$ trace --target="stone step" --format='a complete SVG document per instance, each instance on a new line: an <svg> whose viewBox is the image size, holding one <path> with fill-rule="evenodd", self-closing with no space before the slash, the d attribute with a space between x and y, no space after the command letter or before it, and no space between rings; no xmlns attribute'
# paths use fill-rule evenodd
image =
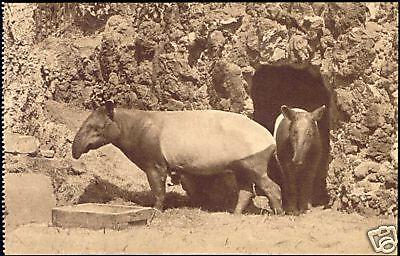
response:
<svg viewBox="0 0 400 256"><path fill-rule="evenodd" d="M138 224L144 224L154 216L155 212L154 208L136 206L116 205L92 203L87 203L85 204L81 204L69 206L57 207L53 208L52 213L52 222L54 226L68 228L81 228L100 229L104 228L119 229L128 227L129 225Z"/></svg>

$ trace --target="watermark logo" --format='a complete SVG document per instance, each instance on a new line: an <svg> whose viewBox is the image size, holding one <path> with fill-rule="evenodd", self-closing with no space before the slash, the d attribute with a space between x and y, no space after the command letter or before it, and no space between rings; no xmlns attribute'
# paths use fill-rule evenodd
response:
<svg viewBox="0 0 400 256"><path fill-rule="evenodd" d="M391 253L396 249L397 245L397 235L395 226L392 225L388 226L383 225L375 229L373 229L367 232L369 239L374 249L377 253L381 252L386 254Z"/></svg>

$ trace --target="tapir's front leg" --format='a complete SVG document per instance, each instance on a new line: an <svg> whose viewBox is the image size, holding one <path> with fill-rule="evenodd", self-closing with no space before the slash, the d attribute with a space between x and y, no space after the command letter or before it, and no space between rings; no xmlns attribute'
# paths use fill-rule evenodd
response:
<svg viewBox="0 0 400 256"><path fill-rule="evenodd" d="M164 202L166 190L165 186L167 174L166 168L159 166L155 165L157 166L153 166L146 168L145 172L146 172L147 177L151 190L154 195L156 200L155 203L154 207L162 212L164 208Z"/></svg>
<svg viewBox="0 0 400 256"><path fill-rule="evenodd" d="M316 169L315 167L311 167L306 174L302 181L302 185L298 188L299 195L298 196L299 201L298 202L298 206L301 214L302 213L306 213L311 207L313 186L316 174Z"/></svg>
<svg viewBox="0 0 400 256"><path fill-rule="evenodd" d="M299 213L297 207L297 182L295 174L290 168L290 166L286 165L285 166L285 171L284 169L285 175L285 184L286 208L285 210L286 214L291 215L298 215Z"/></svg>

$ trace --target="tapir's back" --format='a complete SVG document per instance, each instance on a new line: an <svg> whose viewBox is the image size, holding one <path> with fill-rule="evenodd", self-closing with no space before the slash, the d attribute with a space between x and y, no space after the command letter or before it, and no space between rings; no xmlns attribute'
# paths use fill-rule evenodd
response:
<svg viewBox="0 0 400 256"><path fill-rule="evenodd" d="M183 168L188 171L193 170L193 172L212 173L217 169L222 168L233 161L241 159L257 153L265 149L275 143L273 137L269 131L259 124L243 115L234 113L214 110L206 110L202 111L175 111L160 113L158 119L161 120L160 146L166 160L172 167Z"/></svg>

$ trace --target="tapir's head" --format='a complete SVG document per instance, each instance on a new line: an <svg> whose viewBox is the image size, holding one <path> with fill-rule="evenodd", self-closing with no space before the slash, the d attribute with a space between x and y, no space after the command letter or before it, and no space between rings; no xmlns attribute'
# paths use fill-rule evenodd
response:
<svg viewBox="0 0 400 256"><path fill-rule="evenodd" d="M72 154L73 158L78 159L82 154L86 153L90 150L95 149L112 142L118 135L120 131L114 119L114 103L111 101L107 101L104 106L102 106L93 111L86 120L85 120L75 136L72 146Z"/></svg>
<svg viewBox="0 0 400 256"><path fill-rule="evenodd" d="M325 105L318 108L312 112L299 112L287 107L286 105L281 106L281 111L284 116L291 121L289 131L289 137L291 145L293 149L293 157L292 161L295 165L299 166L303 165L307 157L310 153L310 149L313 143L320 139L318 131L317 122L322 118L326 108Z"/></svg>

